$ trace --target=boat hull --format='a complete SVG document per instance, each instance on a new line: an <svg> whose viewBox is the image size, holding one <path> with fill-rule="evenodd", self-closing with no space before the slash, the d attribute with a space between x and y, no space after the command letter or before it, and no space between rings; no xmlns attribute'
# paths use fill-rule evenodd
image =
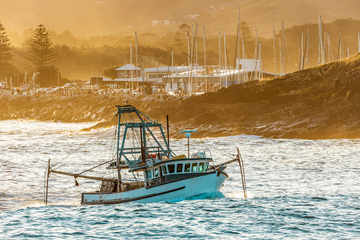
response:
<svg viewBox="0 0 360 240"><path fill-rule="evenodd" d="M197 195L219 191L227 177L227 175L218 171L215 171L208 174L187 179L180 180L148 188L141 188L125 192L104 193L100 192L90 193L82 193L82 204L88 205L107 204L116 204L130 202L135 202L144 203L165 201L175 199L182 198L186 199Z"/></svg>

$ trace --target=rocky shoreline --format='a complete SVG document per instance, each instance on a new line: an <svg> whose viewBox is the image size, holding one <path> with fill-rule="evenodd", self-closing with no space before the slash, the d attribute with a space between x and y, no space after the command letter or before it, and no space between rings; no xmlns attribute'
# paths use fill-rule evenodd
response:
<svg viewBox="0 0 360 240"><path fill-rule="evenodd" d="M0 120L21 119L44 121L79 122L100 122L93 127L100 127L116 113L115 105L123 104L127 101L154 119L158 119L162 123L166 124L166 114L170 117L171 137L183 137L178 131L184 129L198 129L198 132L193 134L194 137L213 137L244 134L257 135L265 137L282 138L322 139L337 138L360 138L360 59L358 55L348 60L327 64L317 68L308 69L270 80L254 81L236 85L222 89L215 93L209 93L198 96L176 98L167 95L157 96L93 95L87 95L71 97L58 97L44 96L40 97L3 95L0 96Z"/></svg>

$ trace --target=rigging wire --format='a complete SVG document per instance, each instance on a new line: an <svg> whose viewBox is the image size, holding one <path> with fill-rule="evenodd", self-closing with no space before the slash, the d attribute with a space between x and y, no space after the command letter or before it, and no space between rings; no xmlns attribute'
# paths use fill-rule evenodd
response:
<svg viewBox="0 0 360 240"><path fill-rule="evenodd" d="M90 137L90 139L86 141L86 142L82 144L69 154L64 158L57 163L52 166L52 168L53 168L59 164L60 162L64 162L67 158L75 153L82 147L86 144L96 136L97 136L104 131L104 130L112 121L118 114L117 114L113 116L110 121L105 124L101 129L97 131L94 135ZM63 166L67 164L65 163L63 163L63 164L57 167L58 168L62 167Z"/></svg>

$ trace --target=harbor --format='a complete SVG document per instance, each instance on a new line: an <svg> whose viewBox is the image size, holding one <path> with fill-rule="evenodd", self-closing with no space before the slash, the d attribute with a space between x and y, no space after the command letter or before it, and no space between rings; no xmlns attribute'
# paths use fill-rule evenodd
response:
<svg viewBox="0 0 360 240"><path fill-rule="evenodd" d="M325 1L245 0L226 2L219 0L195 1L165 1L55 0L51 1L35 0L24 1L20 4L10 0L1 0L0 8L0 239L359 239L360 160L360 24L358 0L350 0L339 3Z"/></svg>

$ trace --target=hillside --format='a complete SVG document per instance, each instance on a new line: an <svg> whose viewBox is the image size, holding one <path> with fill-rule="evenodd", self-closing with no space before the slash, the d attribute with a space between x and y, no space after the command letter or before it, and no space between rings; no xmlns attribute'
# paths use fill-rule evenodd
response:
<svg viewBox="0 0 360 240"><path fill-rule="evenodd" d="M358 9L360 9L360 2L356 0L348 0L344 3L336 0L301 0L297 1L279 0L240 0L236 1L208 0L197 1L191 0L176 1L158 0L147 1L135 0L112 1L108 0L76 0L48 1L42 0L22 1L2 0L0 4L0 20L9 31L16 32L21 35L25 29L34 28L40 24L44 24L48 28L60 33L68 30L78 37L102 36L112 34L143 32L152 32L160 35L165 34L175 29L182 23L198 22L200 27L206 26L209 35L217 35L219 26L228 33L235 34L238 17L238 8L241 7L241 18L249 23L251 28L259 30L259 35L267 38L272 37L272 20L276 21L276 28L280 29L283 20L286 27L308 23L317 23L319 10L322 14L324 22L330 22L342 18L348 18L359 19ZM153 20L162 20L156 26L152 26ZM192 19L186 15L200 15L196 18ZM163 20L169 20L169 25L163 24Z"/></svg>
<svg viewBox="0 0 360 240"><path fill-rule="evenodd" d="M0 120L13 119L23 119L48 120L70 122L95 121L107 121L116 113L115 104L123 104L126 100L153 118L164 122L168 114L170 119L172 136L181 137L178 132L180 129L194 128L199 130L193 137L221 136L243 134L251 134L269 137L321 139L328 138L360 138L360 54L348 60L333 63L287 75L283 77L265 81L256 81L235 85L217 92L194 97L190 97L158 99L154 96L134 97L103 95L98 96L90 95L68 98L55 99L51 97L39 97L2 95L0 101ZM104 123L100 123L95 127L101 127Z"/></svg>

